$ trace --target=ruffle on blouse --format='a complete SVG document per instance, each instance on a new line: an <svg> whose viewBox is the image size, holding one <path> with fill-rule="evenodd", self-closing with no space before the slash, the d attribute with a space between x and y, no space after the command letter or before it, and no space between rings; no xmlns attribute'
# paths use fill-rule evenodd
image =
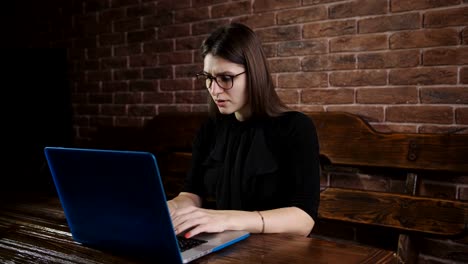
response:
<svg viewBox="0 0 468 264"><path fill-rule="evenodd" d="M247 121L242 123L232 119L227 119L227 125L218 126L219 130L216 133L216 142L214 147L204 165L213 164L224 164L219 168L215 190L218 209L225 209L240 210L246 208L246 203L254 196L256 176L272 173L278 170L278 165L276 160L268 145L265 136L265 130L268 126L263 125L257 121L256 123Z"/></svg>

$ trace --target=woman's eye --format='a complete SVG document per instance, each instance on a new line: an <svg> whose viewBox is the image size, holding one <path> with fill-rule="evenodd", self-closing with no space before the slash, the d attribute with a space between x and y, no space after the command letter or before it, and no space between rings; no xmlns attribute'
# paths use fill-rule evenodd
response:
<svg viewBox="0 0 468 264"><path fill-rule="evenodd" d="M223 82L229 82L232 78L231 76L225 75L220 75L219 77L218 75L218 80L222 81Z"/></svg>

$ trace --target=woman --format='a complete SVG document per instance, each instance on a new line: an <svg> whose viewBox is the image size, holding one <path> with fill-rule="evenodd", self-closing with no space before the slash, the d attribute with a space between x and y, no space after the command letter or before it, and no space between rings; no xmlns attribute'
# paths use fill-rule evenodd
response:
<svg viewBox="0 0 468 264"><path fill-rule="evenodd" d="M175 229L177 234L184 232L187 238L202 232L221 232L225 230L244 230L254 233L291 233L305 236L309 235L314 225L319 203L319 149L315 128L310 118L299 112L289 110L280 100L275 91L261 43L253 31L243 24L233 23L216 30L203 42L201 50L204 61L203 71L196 76L203 81L210 95L210 110L213 114L207 123L202 126L194 140L192 158L192 167L188 174L184 190L176 197L168 202ZM213 209L208 209L211 201Z"/></svg>

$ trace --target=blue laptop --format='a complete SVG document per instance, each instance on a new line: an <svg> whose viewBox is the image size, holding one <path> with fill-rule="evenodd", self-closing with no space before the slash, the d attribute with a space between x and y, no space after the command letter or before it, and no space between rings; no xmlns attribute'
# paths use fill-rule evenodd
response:
<svg viewBox="0 0 468 264"><path fill-rule="evenodd" d="M75 241L87 246L103 250L132 255L156 261L158 263L187 263L193 260L247 238L251 234L243 231L229 231L211 234L206 233L187 239L175 235L168 208L165 194L155 156L149 152L53 147L46 147L44 151L71 233Z"/></svg>

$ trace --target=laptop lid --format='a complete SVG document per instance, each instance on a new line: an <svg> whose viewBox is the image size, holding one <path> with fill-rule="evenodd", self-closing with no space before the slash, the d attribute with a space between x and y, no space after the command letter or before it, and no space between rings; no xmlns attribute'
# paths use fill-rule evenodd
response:
<svg viewBox="0 0 468 264"><path fill-rule="evenodd" d="M248 237L249 233L245 232L230 231L217 234L202 234L196 237L208 242L181 253L177 241L167 205L166 198L155 156L148 152L52 147L46 147L44 151L70 230L75 241L91 247L153 259L166 263L185 263L217 250Z"/></svg>

